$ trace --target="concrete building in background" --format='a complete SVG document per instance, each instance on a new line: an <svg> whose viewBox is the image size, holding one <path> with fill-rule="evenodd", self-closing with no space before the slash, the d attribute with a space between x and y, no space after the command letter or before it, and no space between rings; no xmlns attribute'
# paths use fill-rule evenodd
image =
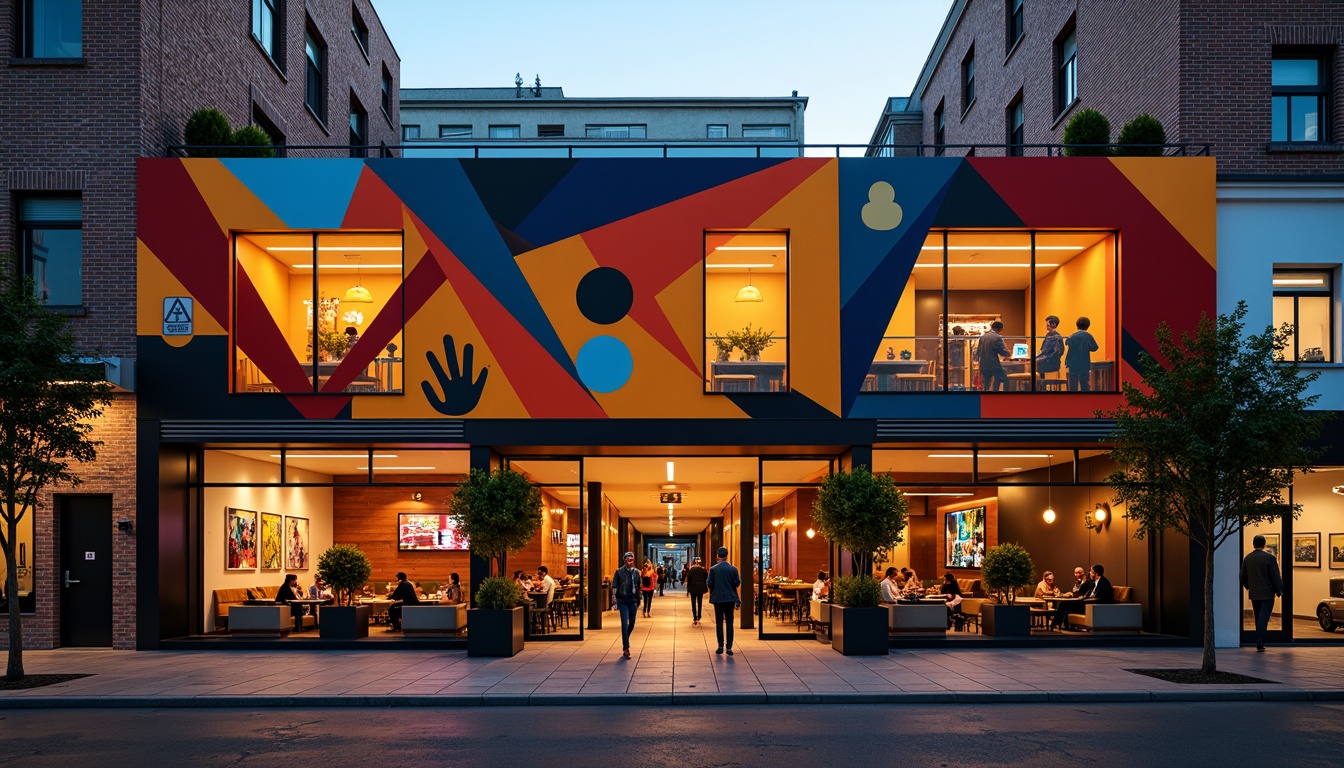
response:
<svg viewBox="0 0 1344 768"><path fill-rule="evenodd" d="M802 155L806 96L734 98L718 97L651 97L605 98L565 97L562 88L521 83L512 88L410 88L402 90L402 140L408 156L487 157L510 156L544 157L655 156L675 156L744 156L789 157Z"/></svg>
<svg viewBox="0 0 1344 768"><path fill-rule="evenodd" d="M1341 353L1341 267L1344 255L1344 4L1322 0L1281 3L1250 3L1237 0L1146 0L1118 3L1095 0L955 0L910 96L890 99L873 133L868 155L966 155L973 144L975 156L1059 152L1031 144L1060 145L1067 122L1084 107L1098 110L1110 120L1112 141L1126 122L1145 112L1161 121L1171 144L1208 145L1217 162L1217 283L1219 312L1230 312L1240 299L1249 302L1248 329L1288 322L1298 329L1288 354L1321 375L1312 393L1321 395L1316 407L1331 413L1322 471L1296 482L1292 498L1305 509L1301 518L1246 531L1241 547L1229 546L1218 555L1217 627L1219 645L1237 645L1239 620L1244 608L1236 581L1237 561L1257 532L1282 545L1286 594L1274 621L1276 640L1324 638L1314 625L1319 601L1329 593L1331 569L1344 569L1344 533L1337 533L1338 473L1344 470L1344 357Z"/></svg>
<svg viewBox="0 0 1344 768"><path fill-rule="evenodd" d="M380 145L396 145L400 60L369 0L255 0L244 2L101 0L83 3L17 2L0 16L0 46L11 52L0 68L0 251L15 258L9 268L33 276L49 307L72 317L72 328L86 349L97 349L118 394L94 429L102 442L97 463L75 469L85 482L77 488L49 488L38 509L21 524L18 544L24 640L28 648L89 645L134 648L145 592L157 590L158 552L137 549L136 395L136 157L166 155L183 141L184 122L198 107L216 107L237 127L255 122L279 144L313 146ZM162 306L144 307L141 312L158 317ZM333 154L295 149L289 155Z"/></svg>

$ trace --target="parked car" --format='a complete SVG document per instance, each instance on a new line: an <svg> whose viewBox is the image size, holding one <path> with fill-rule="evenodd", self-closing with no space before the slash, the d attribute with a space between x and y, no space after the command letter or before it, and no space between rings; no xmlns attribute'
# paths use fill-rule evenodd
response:
<svg viewBox="0 0 1344 768"><path fill-rule="evenodd" d="M1317 607L1316 614L1321 629L1326 632L1333 632L1337 627L1344 626L1344 598L1328 597L1321 600Z"/></svg>

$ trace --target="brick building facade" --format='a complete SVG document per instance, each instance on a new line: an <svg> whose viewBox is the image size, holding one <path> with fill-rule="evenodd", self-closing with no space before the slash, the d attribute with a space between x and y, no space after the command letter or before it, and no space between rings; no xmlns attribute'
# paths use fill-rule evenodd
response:
<svg viewBox="0 0 1344 768"><path fill-rule="evenodd" d="M27 3L10 3L0 14L0 45L8 52L0 67L0 253L12 255L5 269L36 270L24 233L34 226L25 213L44 200L78 201L74 220L62 224L80 235L64 278L68 300L48 302L72 316L72 326L84 347L118 361L120 392L95 429L102 445L97 463L79 473L85 481L76 489L49 489L34 519L32 562L36 612L25 616L25 645L36 649L61 645L58 570L60 492L112 496L112 520L136 519L134 358L136 354L136 157L164 155L181 142L186 118L199 107L218 107L235 127L257 123L279 144L344 146L351 143L351 114L362 114L365 146L395 145L398 141L399 59L369 0L255 0L248 2L105 0L82 5L72 14L58 6L46 18L22 19ZM113 648L136 647L137 556L133 536L113 531ZM317 111L308 107L306 38L316 43L321 63ZM293 150L289 154L333 154L333 150ZM48 274L44 259L37 277Z"/></svg>

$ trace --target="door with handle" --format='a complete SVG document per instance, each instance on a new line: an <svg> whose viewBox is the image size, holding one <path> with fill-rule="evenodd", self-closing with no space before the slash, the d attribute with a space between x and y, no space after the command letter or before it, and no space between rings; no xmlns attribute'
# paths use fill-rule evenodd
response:
<svg viewBox="0 0 1344 768"><path fill-rule="evenodd" d="M58 496L57 502L60 518L61 555L60 562L60 584L61 646L110 647L112 643L113 592L112 581L112 549L113 543L112 498L108 496Z"/></svg>

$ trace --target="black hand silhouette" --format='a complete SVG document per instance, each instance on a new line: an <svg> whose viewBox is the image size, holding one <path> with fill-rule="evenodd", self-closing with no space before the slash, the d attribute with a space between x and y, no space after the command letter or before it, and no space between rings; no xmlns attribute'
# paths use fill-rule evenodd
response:
<svg viewBox="0 0 1344 768"><path fill-rule="evenodd" d="M446 415L463 415L474 409L479 402L488 376L488 366L482 369L478 378L472 382L474 347L469 343L464 345L461 372L458 365L455 344L452 335L444 335L443 340L448 369L447 374L433 351L425 354L443 392L443 397L439 398L437 393L429 381L422 381L422 388L429 403L439 412Z"/></svg>

